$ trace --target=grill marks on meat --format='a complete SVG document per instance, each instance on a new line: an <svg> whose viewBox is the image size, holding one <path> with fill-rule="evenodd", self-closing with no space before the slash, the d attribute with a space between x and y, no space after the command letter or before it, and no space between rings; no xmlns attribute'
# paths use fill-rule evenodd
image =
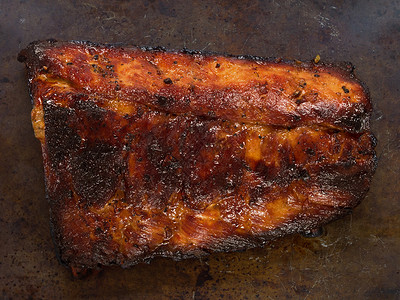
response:
<svg viewBox="0 0 400 300"><path fill-rule="evenodd" d="M357 205L367 192L375 166L375 140L368 130L371 105L364 89L348 70L324 65L290 63L180 52L168 52L161 49L119 48L88 43L48 41L33 43L19 55L28 67L33 106L32 117L35 135L41 140L54 235L63 262L75 268L117 264L128 266L157 255L180 258L212 252L238 250L260 245L268 238L312 229L338 217Z"/></svg>

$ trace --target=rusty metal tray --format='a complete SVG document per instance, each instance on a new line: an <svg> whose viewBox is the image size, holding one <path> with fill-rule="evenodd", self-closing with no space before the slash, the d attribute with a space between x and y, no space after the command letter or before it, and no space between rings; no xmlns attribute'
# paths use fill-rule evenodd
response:
<svg viewBox="0 0 400 300"><path fill-rule="evenodd" d="M125 299L273 299L291 298L307 299L368 299L400 299L400 293L400 93L400 3L396 1L294 1L189 1L179 0L97 1L93 0L79 1L0 1L0 136L0 240L0 297L6 299L74 298ZM263 56L274 56L310 60L318 53L324 61L350 61L355 64L357 76L368 85L375 106L372 127L378 141L377 149L379 164L369 194L353 214L326 226L324 234L317 238L307 238L296 235L270 242L264 248L235 253L212 255L201 260L194 259L178 262L159 258L148 264L140 264L130 269L110 268L83 279L74 279L69 271L58 263L50 237L48 207L45 198L40 144L34 137L30 122L30 104L24 66L16 61L17 53L31 41L48 38L118 42L141 45L159 45L174 49L184 48Z"/></svg>

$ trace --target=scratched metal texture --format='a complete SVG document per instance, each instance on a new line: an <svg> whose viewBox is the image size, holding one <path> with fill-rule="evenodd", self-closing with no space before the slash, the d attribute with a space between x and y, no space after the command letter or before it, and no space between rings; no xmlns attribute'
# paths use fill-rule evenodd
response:
<svg viewBox="0 0 400 300"><path fill-rule="evenodd" d="M286 299L400 299L400 183L400 92L400 1L214 1L143 1L65 1L45 0L23 1L0 1L0 242L0 298L9 299L89 299ZM69 271L58 263L50 237L48 207L45 198L42 162L39 142L34 137L30 121L30 103L24 66L16 61L17 52L33 40L49 38L116 42L140 45L161 46L174 49L184 48L240 54L282 57L309 60L319 54L323 61L350 61L355 64L357 76L369 86L375 109L371 126L378 140L379 165L368 196L352 214L325 227L325 234L318 238L307 238L296 235L270 242L266 247L238 253L212 255L201 260L195 259L177 262L167 259L155 259L149 264L141 264L129 269L111 268L83 279L73 279Z"/></svg>

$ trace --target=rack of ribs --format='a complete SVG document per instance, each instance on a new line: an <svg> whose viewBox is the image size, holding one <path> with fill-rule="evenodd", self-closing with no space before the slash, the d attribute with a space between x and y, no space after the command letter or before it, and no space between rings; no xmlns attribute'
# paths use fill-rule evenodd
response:
<svg viewBox="0 0 400 300"><path fill-rule="evenodd" d="M241 250L261 246L269 239L289 234L307 232L347 214L366 196L376 166L375 139L370 131L369 121L372 108L368 93L362 83L354 77L352 64L339 65L213 54L191 51L169 51L162 48L125 47L84 42L65 42L48 40L32 43L19 54L19 60L26 63L33 106L32 119L34 131L41 144L43 156L47 197L49 202L53 238L61 261L74 269L88 269L111 265L129 266L160 256L176 259L195 257L214 252Z"/></svg>

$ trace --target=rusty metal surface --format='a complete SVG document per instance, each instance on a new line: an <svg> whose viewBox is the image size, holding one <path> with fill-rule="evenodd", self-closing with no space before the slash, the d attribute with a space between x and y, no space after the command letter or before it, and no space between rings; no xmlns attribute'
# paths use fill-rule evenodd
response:
<svg viewBox="0 0 400 300"><path fill-rule="evenodd" d="M362 299L400 299L400 163L400 42L400 1L218 1L218 5L210 1L157 0L123 1L38 1L0 1L0 10L0 207L0 297L6 299L33 298L176 299L266 299L270 298L329 299L357 298ZM378 139L379 165L368 196L352 214L325 227L325 233L320 237L311 239L296 235L271 242L264 248L238 253L212 255L204 259L176 262L166 259L156 259L149 264L142 264L130 269L110 268L81 280L73 279L69 271L58 263L50 237L48 207L45 199L42 163L39 143L34 137L30 122L30 103L23 65L16 61L17 52L32 40L52 38L61 39L89 40L101 42L120 42L141 45L159 45L174 49L184 48L263 56L277 56L309 60L319 53L324 61L352 61L356 66L356 74L368 85L375 107L372 128Z"/></svg>

